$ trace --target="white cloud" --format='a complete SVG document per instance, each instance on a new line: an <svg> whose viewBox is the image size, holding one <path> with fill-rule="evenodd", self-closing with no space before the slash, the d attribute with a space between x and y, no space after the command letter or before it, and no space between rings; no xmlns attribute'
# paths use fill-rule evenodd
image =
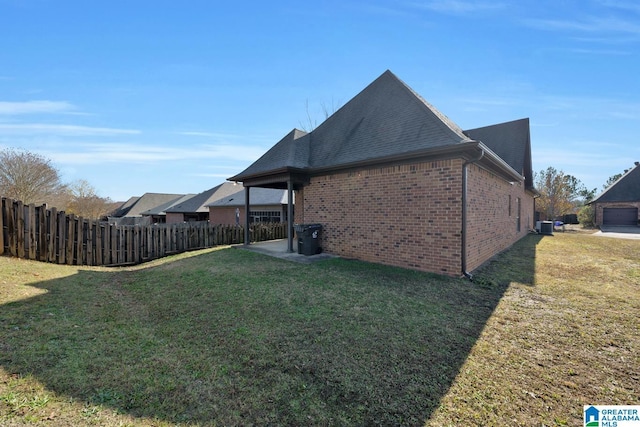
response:
<svg viewBox="0 0 640 427"><path fill-rule="evenodd" d="M419 3L415 2L411 5L422 9L426 9L438 12L447 13L461 14L484 11L504 9L505 5L501 2L483 1L444 0L434 0Z"/></svg>
<svg viewBox="0 0 640 427"><path fill-rule="evenodd" d="M622 33L636 35L640 35L640 26L636 23L612 17L591 17L586 19L580 20L550 19L529 19L524 21L525 24L536 29L552 31L573 31L591 33Z"/></svg>
<svg viewBox="0 0 640 427"><path fill-rule="evenodd" d="M44 153L55 162L62 164L96 164L108 162L123 164L133 164L167 162L201 161L214 160L237 161L247 162L256 160L264 151L262 147L227 145L197 145L186 148L182 147L163 146L129 143L89 143L85 144L75 144L71 146L65 143L64 147L49 148L49 152Z"/></svg>
<svg viewBox="0 0 640 427"><path fill-rule="evenodd" d="M60 136L88 136L125 135L140 134L140 130L94 127L71 125L45 124L41 123L32 123L28 124L0 124L0 137L2 134L19 135L27 135L44 134Z"/></svg>
<svg viewBox="0 0 640 427"><path fill-rule="evenodd" d="M600 0L599 2L602 6L629 11L633 12L640 13L640 4L635 1L629 1L607 0Z"/></svg>
<svg viewBox="0 0 640 427"><path fill-rule="evenodd" d="M74 111L76 108L73 104L63 101L33 100L35 101L17 102L12 102L0 101L0 115L19 115L26 114L49 113L66 113Z"/></svg>

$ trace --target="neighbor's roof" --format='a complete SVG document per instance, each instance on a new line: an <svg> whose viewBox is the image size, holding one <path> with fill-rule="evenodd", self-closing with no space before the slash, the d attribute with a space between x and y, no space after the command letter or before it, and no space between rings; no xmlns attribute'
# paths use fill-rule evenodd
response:
<svg viewBox="0 0 640 427"><path fill-rule="evenodd" d="M250 206L288 205L287 190L273 189L269 188L251 187L249 195L250 197ZM245 189L243 188L242 190L207 205L213 207L245 206Z"/></svg>
<svg viewBox="0 0 640 427"><path fill-rule="evenodd" d="M208 205L215 201L228 196L240 190L242 188L238 184L230 182L225 182L185 200L180 202L166 209L166 213L189 213L208 212Z"/></svg>
<svg viewBox="0 0 640 427"><path fill-rule="evenodd" d="M640 201L640 163L636 162L633 168L629 170L590 203L609 202L636 202Z"/></svg>
<svg viewBox="0 0 640 427"><path fill-rule="evenodd" d="M166 215L166 210L171 207L179 203L181 203L195 196L192 194L187 194L161 204L154 207L141 213L142 216L155 215Z"/></svg>
<svg viewBox="0 0 640 427"><path fill-rule="evenodd" d="M110 215L110 216L115 217L124 217L132 207L140 198L139 196L133 196L113 211Z"/></svg>
<svg viewBox="0 0 640 427"><path fill-rule="evenodd" d="M144 195L136 199L135 197L126 202L125 205L131 206L125 210L121 208L117 215L115 214L112 216L116 217L124 217L141 216L142 212L144 212L177 199L185 195L179 194L149 193L145 193Z"/></svg>
<svg viewBox="0 0 640 427"><path fill-rule="evenodd" d="M464 131L466 135L475 140L482 142L516 171L525 177L525 182L528 187L533 187L533 177L531 157L530 128L528 117L523 119L488 126Z"/></svg>

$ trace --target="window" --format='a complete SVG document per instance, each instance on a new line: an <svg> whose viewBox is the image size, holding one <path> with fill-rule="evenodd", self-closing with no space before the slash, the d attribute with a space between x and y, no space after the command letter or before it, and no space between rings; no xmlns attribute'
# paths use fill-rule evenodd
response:
<svg viewBox="0 0 640 427"><path fill-rule="evenodd" d="M252 223L263 222L281 222L281 212L277 211L250 211L250 218Z"/></svg>
<svg viewBox="0 0 640 427"><path fill-rule="evenodd" d="M516 197L516 226L517 232L521 232L521 201L520 197Z"/></svg>

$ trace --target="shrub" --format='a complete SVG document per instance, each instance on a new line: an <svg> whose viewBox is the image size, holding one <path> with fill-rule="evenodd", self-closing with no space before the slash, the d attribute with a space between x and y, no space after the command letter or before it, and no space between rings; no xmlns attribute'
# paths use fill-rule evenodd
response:
<svg viewBox="0 0 640 427"><path fill-rule="evenodd" d="M590 228L595 227L595 212L594 208L590 205L585 205L579 210L578 215L578 219L583 228Z"/></svg>

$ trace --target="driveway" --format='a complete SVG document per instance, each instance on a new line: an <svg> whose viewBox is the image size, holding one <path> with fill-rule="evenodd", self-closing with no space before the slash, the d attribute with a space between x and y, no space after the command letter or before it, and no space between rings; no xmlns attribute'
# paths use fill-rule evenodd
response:
<svg viewBox="0 0 640 427"><path fill-rule="evenodd" d="M609 237L629 239L636 239L640 240L640 227L634 226L601 226L601 230L591 235L601 237Z"/></svg>

